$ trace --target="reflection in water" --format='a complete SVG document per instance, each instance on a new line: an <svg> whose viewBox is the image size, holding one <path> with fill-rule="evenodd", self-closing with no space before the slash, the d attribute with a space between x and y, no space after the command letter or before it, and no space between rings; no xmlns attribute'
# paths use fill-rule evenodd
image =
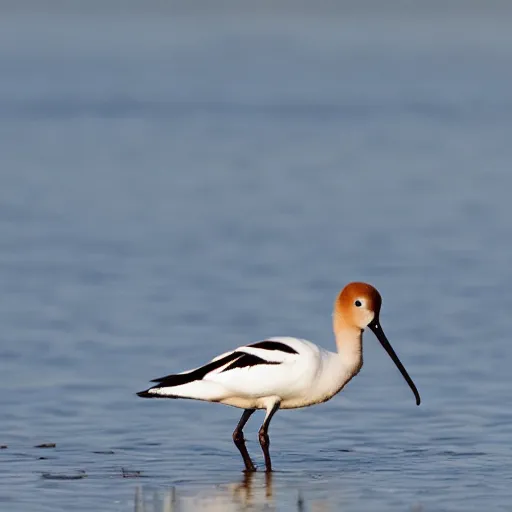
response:
<svg viewBox="0 0 512 512"><path fill-rule="evenodd" d="M247 508L251 510L274 510L272 481L273 473L244 473L240 481L219 486L206 492L198 492L192 495L186 491L178 492L173 488L167 491L144 491L140 486L135 490L135 512L183 512L196 510L214 512L243 510ZM303 510L303 501L298 499L297 510Z"/></svg>
<svg viewBox="0 0 512 512"><path fill-rule="evenodd" d="M194 511L213 512L234 512L243 510L258 511L264 511L285 510L301 512L308 510L315 512L327 512L331 510L327 501L305 501L301 492L291 487L288 480L282 480L275 490L275 486L279 483L278 475L273 473L245 473L239 481L221 485L202 491L182 489L177 491L174 487L169 490L144 490L140 487L136 489L134 512L190 512Z"/></svg>
<svg viewBox="0 0 512 512"><path fill-rule="evenodd" d="M255 498L257 502L260 497L261 498L260 494L263 494L261 487L256 489L256 497L254 487L255 472L247 472L243 474L243 480L239 483L228 485L232 490L233 499L245 505L245 506L254 505ZM271 501L272 497L272 473L264 473L264 496L267 502ZM261 476L261 474L257 476Z"/></svg>

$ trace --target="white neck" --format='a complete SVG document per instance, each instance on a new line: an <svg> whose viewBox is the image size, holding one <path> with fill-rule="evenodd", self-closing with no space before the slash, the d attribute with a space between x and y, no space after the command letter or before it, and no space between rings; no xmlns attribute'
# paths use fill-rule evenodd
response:
<svg viewBox="0 0 512 512"><path fill-rule="evenodd" d="M357 374L361 368L363 363L362 346L363 331L356 327L350 326L344 325L337 325L338 329L335 332L335 338L339 356L351 375L351 377Z"/></svg>

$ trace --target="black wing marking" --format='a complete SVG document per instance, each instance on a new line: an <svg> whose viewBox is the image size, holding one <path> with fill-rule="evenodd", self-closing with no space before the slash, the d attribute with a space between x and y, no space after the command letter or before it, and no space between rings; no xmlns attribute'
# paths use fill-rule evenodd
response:
<svg viewBox="0 0 512 512"><path fill-rule="evenodd" d="M241 352L236 352L240 357L232 362L225 368L221 372L221 373L238 368L251 367L263 364L272 364L274 365L279 364L282 362L268 361L252 354L245 353Z"/></svg>
<svg viewBox="0 0 512 512"><path fill-rule="evenodd" d="M173 374L151 380L151 382L155 382L159 384L153 387L172 387L181 385L198 380L202 380L207 374L231 362L222 372L237 368L241 368L254 366L262 364L281 364L281 362L268 361L257 356L243 352L237 352L235 351L220 359L211 362L190 372L182 374ZM249 345L248 347L294 354L298 354L297 351L288 345L277 341L266 340Z"/></svg>
<svg viewBox="0 0 512 512"><path fill-rule="evenodd" d="M266 340L266 341L257 342L257 343L249 345L247 346L250 347L257 348L267 350L272 350L279 351L292 354L298 354L298 352L294 349L288 345L277 341Z"/></svg>
<svg viewBox="0 0 512 512"><path fill-rule="evenodd" d="M154 379L150 382L156 382L159 384L153 387L171 387L186 384L198 380L202 380L206 374L221 367L229 362L239 358L243 354L238 352L233 352L224 357L209 363L188 373L180 374L173 374L160 378Z"/></svg>

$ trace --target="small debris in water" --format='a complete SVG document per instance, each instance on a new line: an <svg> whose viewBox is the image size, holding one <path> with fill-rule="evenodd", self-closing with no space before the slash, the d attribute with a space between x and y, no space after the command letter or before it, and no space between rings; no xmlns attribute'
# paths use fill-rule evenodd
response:
<svg viewBox="0 0 512 512"><path fill-rule="evenodd" d="M6 445L0 445L0 449L6 449L9 447Z"/></svg>
<svg viewBox="0 0 512 512"><path fill-rule="evenodd" d="M44 443L42 444L40 444L33 447L37 448L54 448L56 447L56 443Z"/></svg>
<svg viewBox="0 0 512 512"><path fill-rule="evenodd" d="M121 468L123 478L138 478L142 477L142 472L140 471L134 471L126 470L123 468Z"/></svg>
<svg viewBox="0 0 512 512"><path fill-rule="evenodd" d="M43 473L42 476L43 479L54 480L76 480L86 478L87 476L86 472L82 470L81 470L76 474L61 474L47 473Z"/></svg>
<svg viewBox="0 0 512 512"><path fill-rule="evenodd" d="M91 453L98 454L114 454L115 452L111 450L105 450L103 451L94 451Z"/></svg>

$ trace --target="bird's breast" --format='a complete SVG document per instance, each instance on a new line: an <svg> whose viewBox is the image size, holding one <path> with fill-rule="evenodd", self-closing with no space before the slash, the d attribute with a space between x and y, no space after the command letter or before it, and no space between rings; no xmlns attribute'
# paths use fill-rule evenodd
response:
<svg viewBox="0 0 512 512"><path fill-rule="evenodd" d="M362 366L362 357L348 365L338 354L328 353L323 355L321 364L314 375L309 376L309 386L299 395L287 397L281 402L281 409L305 407L325 402L330 399L342 390L347 383L359 372Z"/></svg>

